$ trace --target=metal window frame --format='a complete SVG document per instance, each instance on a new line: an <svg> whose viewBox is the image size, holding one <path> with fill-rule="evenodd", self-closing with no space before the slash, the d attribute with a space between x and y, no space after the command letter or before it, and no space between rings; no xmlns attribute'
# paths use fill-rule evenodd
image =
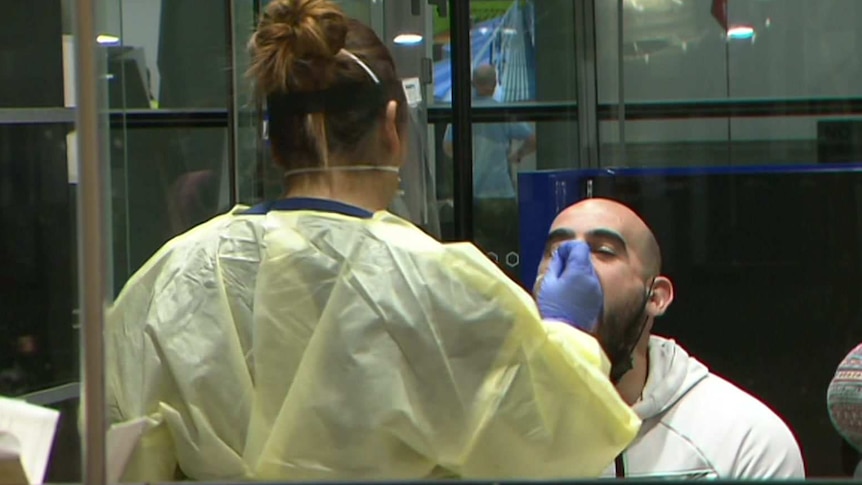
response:
<svg viewBox="0 0 862 485"><path fill-rule="evenodd" d="M600 168L599 151L599 136L596 51L595 20L595 0L582 0L575 3L575 36L577 88L577 96L579 163L581 167L592 168Z"/></svg>
<svg viewBox="0 0 862 485"><path fill-rule="evenodd" d="M97 0L76 0L74 19L76 82L76 125L78 136L79 190L77 191L78 231L78 258L80 298L82 322L81 355L82 394L86 396L83 408L82 459L83 483L105 485L107 480L106 458L107 420L104 369L104 316L107 300L107 227L105 202L106 198L104 170L107 165L107 157L102 145L103 105L99 90L100 64L97 49Z"/></svg>
<svg viewBox="0 0 862 485"><path fill-rule="evenodd" d="M453 188L454 206L455 239L472 241L474 233L472 135L471 56L471 35L470 0L449 0L451 57L452 67L452 124L454 168L453 172L454 184Z"/></svg>
<svg viewBox="0 0 862 485"><path fill-rule="evenodd" d="M226 49L226 58L230 60L230 68L226 70L228 92L227 97L228 106L227 115L228 128L227 138L228 158L227 162L228 182L230 194L230 207L235 206L240 199L239 190L239 177L238 168L239 150L238 146L239 130L238 115L240 108L236 91L236 48L237 43L235 27L235 0L224 0L224 8L226 8L226 32L227 36Z"/></svg>

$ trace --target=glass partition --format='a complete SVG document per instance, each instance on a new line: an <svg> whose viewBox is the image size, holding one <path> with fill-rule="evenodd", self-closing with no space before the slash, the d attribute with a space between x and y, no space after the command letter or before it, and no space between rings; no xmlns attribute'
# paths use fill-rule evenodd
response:
<svg viewBox="0 0 862 485"><path fill-rule="evenodd" d="M664 255L664 270L676 283L677 297L667 316L656 321L656 333L673 337L714 371L768 405L786 422L800 444L809 476L847 476L847 447L831 424L824 397L837 364L862 338L858 286L849 282L858 279L858 187L860 92L855 82L861 65L854 55L862 39L856 29L862 5L851 0L807 1L628 0L596 2L596 50L598 143L602 176L589 177L582 189L591 196L618 199L636 209L653 228ZM790 227L802 232L791 237Z"/></svg>
<svg viewBox="0 0 862 485"><path fill-rule="evenodd" d="M579 57L577 38L578 23L586 20L575 2L550 0L522 1L501 1L471 0L470 62L471 68L472 119L473 225L475 243L514 280L519 280L520 255L517 233L517 174L522 171L557 168L577 168L582 162L579 142L578 77L576 62ZM444 123L452 97L451 50L449 19L437 12L434 27L434 105L437 109L438 173L446 174L437 192L446 196L439 201L445 218L454 213L453 162L451 124ZM447 219L445 227L454 226L454 221Z"/></svg>
<svg viewBox="0 0 862 485"><path fill-rule="evenodd" d="M115 0L110 8L119 13L113 21L113 28L122 30L123 36L117 39L116 45L109 47L109 71L115 75L111 84L112 108L178 110L227 109L231 70L230 39L227 32L230 15L225 1L214 4L201 1L164 2L156 0Z"/></svg>
<svg viewBox="0 0 862 485"><path fill-rule="evenodd" d="M567 0L470 0L471 24L471 64L474 68L484 64L493 65L498 75L496 87L490 97L503 104L572 103L577 99L575 60L576 54L574 21L577 9L575 3ZM434 104L444 106L452 103L451 49L449 17L437 10L434 16L432 59L434 63Z"/></svg>
<svg viewBox="0 0 862 485"><path fill-rule="evenodd" d="M80 325L77 260L78 135L75 126L75 9L79 7L74 0L58 0L17 6L3 17L5 69L0 69L0 208L0 261L0 301L7 310L0 319L3 336L0 367L0 394L59 409L62 413L45 481L73 482L81 479L81 451L78 429L79 333ZM108 281L112 294L118 293L129 277L167 240L230 207L232 178L229 169L231 141L227 116L233 75L231 54L227 2L214 9L212 2L136 0L98 0L96 7L99 88L104 114L100 135L105 151L106 197L104 211L109 219L107 257L110 270ZM244 33L251 31L252 1L243 7L236 2L236 11L246 17Z"/></svg>
<svg viewBox="0 0 862 485"><path fill-rule="evenodd" d="M597 30L597 70L602 166L613 167L731 165L818 163L817 148L825 143L837 143L819 126L836 118L852 127L860 93L854 84L861 64L850 54L861 41L854 28L860 5L852 0L835 0L814 4L800 0L781 2L752 0L728 2L701 0L679 2L660 0L639 2L625 0L619 13L617 2L596 2L596 23L608 27Z"/></svg>
<svg viewBox="0 0 862 485"><path fill-rule="evenodd" d="M241 150L248 144L235 141L243 130L229 127L228 105L237 116L247 107L247 97L232 97L233 85L243 82L243 76L234 72L243 69L242 57L233 58L232 41L235 31L246 33L251 29L252 2L221 2L214 9L212 2L193 0L178 2L146 0L111 0L119 14L116 26L121 33L112 45L108 45L109 95L112 118L110 147L113 211L114 289L117 294L128 278L163 244L173 237L231 207L234 180L233 165L234 149ZM234 5L236 15L227 9L227 5Z"/></svg>
<svg viewBox="0 0 862 485"><path fill-rule="evenodd" d="M623 201L648 220L662 247L663 273L673 280L678 296L666 316L656 321L655 333L672 337L711 370L762 401L782 418L800 443L809 477L839 476L846 473L842 455L842 440L835 432L827 414L826 390L839 362L862 338L857 324L862 308L855 282L862 276L859 260L859 171L799 170L775 171L763 165L741 173L680 169L592 178L593 195ZM785 231L794 226L805 235L789 236Z"/></svg>
<svg viewBox="0 0 862 485"><path fill-rule="evenodd" d="M265 169L273 170L266 162L268 158L267 147L262 143L263 137L261 108L253 96L253 88L247 74L250 58L246 45L254 30L259 12L259 2L255 0L235 0L230 3L231 20L230 31L232 48L230 69L232 74L232 94L231 107L233 114L229 129L233 131L232 135L233 149L228 159L235 182L234 186L235 202L250 205L278 195L278 190L267 189L263 181L278 177L268 176Z"/></svg>
<svg viewBox="0 0 862 485"><path fill-rule="evenodd" d="M79 376L75 225L77 161L75 150L72 30L68 4L55 1L25 3L9 9L0 17L3 43L0 67L0 307L5 309L0 318L0 397L21 399L58 410L61 414L52 454L61 457L50 462L45 477L46 481L74 481L80 478L79 440L76 427Z"/></svg>

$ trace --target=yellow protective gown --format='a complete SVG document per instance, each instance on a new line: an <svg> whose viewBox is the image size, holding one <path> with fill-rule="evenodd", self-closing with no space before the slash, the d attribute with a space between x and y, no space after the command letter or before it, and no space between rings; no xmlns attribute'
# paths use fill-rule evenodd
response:
<svg viewBox="0 0 862 485"><path fill-rule="evenodd" d="M128 466L123 480L154 481L183 477L212 480L412 479L442 477L487 478L597 477L633 439L641 423L608 381L609 362L593 338L566 325L542 322L530 296L510 281L471 244L441 244L407 222L383 211L368 220L324 211L274 211L264 215L246 215L240 207L172 240L132 277L109 312L106 333L108 407L112 424L149 416L151 424Z"/></svg>

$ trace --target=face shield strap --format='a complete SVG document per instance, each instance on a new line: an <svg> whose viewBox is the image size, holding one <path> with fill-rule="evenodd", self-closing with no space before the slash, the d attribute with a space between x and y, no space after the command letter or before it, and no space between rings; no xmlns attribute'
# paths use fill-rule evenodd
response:
<svg viewBox="0 0 862 485"><path fill-rule="evenodd" d="M403 91L412 107L419 86L418 78L411 78L394 82L382 82L370 67L356 55L344 48L338 53L348 57L365 71L373 84L353 82L318 91L282 93L274 93L267 96L264 119L262 138L269 141L270 133L283 127L288 118L293 118L315 113L326 113L337 114L352 110L383 107L392 99L388 94L395 85Z"/></svg>
<svg viewBox="0 0 862 485"><path fill-rule="evenodd" d="M616 385L626 373L633 368L633 360L632 355L637 344L640 340L645 330L649 315L646 314L646 308L653 293L653 289L656 279L654 276L645 291L643 302L640 311L635 318L640 320L638 331L635 338L625 344L618 360L613 358L615 356L610 356L612 365L610 377L612 383Z"/></svg>

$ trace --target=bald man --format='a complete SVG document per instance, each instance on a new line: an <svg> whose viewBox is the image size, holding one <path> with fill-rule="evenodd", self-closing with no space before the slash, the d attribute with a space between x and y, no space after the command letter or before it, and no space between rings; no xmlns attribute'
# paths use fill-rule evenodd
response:
<svg viewBox="0 0 862 485"><path fill-rule="evenodd" d="M604 199L588 199L566 209L553 221L536 285L538 289L553 253L558 245L567 240L582 240L591 247L593 265L604 290L604 312L594 334L612 363L611 377L621 396L643 421L639 436L604 474L610 476L695 479L700 478L737 479L804 478L804 467L799 447L785 423L764 404L727 381L715 375L672 340L652 335L653 321L665 312L674 299L674 288L669 278L661 275L660 249L652 232L634 212L620 203Z"/></svg>

